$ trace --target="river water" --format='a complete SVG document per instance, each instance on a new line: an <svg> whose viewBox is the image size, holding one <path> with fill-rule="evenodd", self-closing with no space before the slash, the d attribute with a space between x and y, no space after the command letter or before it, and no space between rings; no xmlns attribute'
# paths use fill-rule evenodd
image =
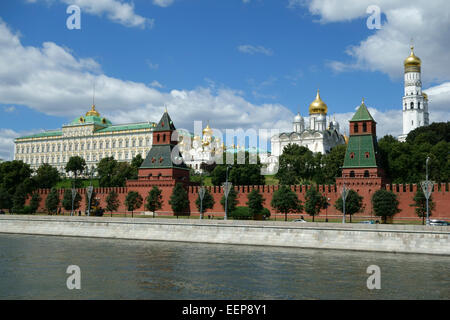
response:
<svg viewBox="0 0 450 320"><path fill-rule="evenodd" d="M267 247L162 242L38 236L0 234L0 299L304 299L450 299L450 257L425 255L397 254ZM67 290L66 281L69 276L66 272L68 265L78 265L81 271L81 290ZM378 265L381 270L381 290L369 290L366 283L369 275L366 268L371 265Z"/></svg>

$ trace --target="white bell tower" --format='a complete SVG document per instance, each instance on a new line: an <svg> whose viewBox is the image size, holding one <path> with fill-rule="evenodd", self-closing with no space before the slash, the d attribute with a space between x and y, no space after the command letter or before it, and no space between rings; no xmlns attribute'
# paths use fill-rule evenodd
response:
<svg viewBox="0 0 450 320"><path fill-rule="evenodd" d="M405 88L403 100L403 134L399 136L399 141L404 142L409 132L419 127L429 125L428 100L428 96L422 92L421 71L421 60L414 53L414 47L411 47L411 53L404 63L405 73L404 77L405 81Z"/></svg>

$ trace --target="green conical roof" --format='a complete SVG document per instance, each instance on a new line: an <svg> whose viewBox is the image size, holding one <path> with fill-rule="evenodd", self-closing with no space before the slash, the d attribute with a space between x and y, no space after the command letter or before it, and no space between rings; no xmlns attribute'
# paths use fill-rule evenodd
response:
<svg viewBox="0 0 450 320"><path fill-rule="evenodd" d="M350 121L350 122L363 121L375 121L368 110L366 105L365 104L363 99L362 103L357 111L353 117Z"/></svg>
<svg viewBox="0 0 450 320"><path fill-rule="evenodd" d="M176 130L176 129L167 111L168 110L166 110L163 115L159 122L155 128L154 130L155 132L162 131L171 131Z"/></svg>

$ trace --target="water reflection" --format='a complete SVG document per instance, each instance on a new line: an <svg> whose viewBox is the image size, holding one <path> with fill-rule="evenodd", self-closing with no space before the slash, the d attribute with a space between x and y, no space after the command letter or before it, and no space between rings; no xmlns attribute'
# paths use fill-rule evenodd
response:
<svg viewBox="0 0 450 320"><path fill-rule="evenodd" d="M17 299L184 299L450 299L450 257L437 256L395 254L285 248L201 244L93 239L14 235L0 235L0 298ZM66 267L72 264L80 266L82 274L82 290L68 290L66 286ZM366 286L366 268L373 264L380 266L382 275L381 290L369 291Z"/></svg>

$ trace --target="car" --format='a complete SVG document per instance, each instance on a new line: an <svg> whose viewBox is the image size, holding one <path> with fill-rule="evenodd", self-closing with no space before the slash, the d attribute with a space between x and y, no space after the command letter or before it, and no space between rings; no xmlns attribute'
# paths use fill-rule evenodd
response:
<svg viewBox="0 0 450 320"><path fill-rule="evenodd" d="M303 219L297 219L292 221L295 222L305 223L308 222Z"/></svg>
<svg viewBox="0 0 450 320"><path fill-rule="evenodd" d="M433 219L435 220L430 220L429 225L434 226L449 226L450 224L449 222L441 220L437 220Z"/></svg>
<svg viewBox="0 0 450 320"><path fill-rule="evenodd" d="M369 221L364 221L358 222L361 224L375 224L375 221L373 220L367 220Z"/></svg>

